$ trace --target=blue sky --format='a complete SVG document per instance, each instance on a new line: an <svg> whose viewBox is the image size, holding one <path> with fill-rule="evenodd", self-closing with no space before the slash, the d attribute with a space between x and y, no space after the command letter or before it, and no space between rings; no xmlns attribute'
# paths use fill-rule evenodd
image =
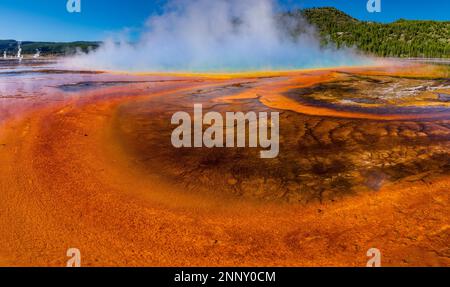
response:
<svg viewBox="0 0 450 287"><path fill-rule="evenodd" d="M152 14L160 12L166 0L82 0L82 13L68 13L66 9L66 0L0 0L0 39L10 39L40 41L102 40L109 35L128 29L137 34L147 18ZM340 9L358 19L385 22L391 22L401 18L409 19L442 20L450 21L450 0L382 0L382 13L368 13L366 9L367 0L279 0L282 9L330 6Z"/></svg>

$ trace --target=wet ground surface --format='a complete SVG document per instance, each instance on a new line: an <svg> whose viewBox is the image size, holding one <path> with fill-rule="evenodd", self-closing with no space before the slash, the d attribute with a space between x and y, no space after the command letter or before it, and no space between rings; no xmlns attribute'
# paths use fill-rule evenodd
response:
<svg viewBox="0 0 450 287"><path fill-rule="evenodd" d="M387 265L449 265L448 193L450 166L450 113L447 98L449 92L448 70L416 66L409 70L405 68L361 68L233 75L120 74L107 72L62 70L52 63L24 63L17 65L0 61L0 159L2 163L0 195L0 265L64 265L66 246L80 248L88 266L121 265L183 266L188 265L315 265L365 265L365 250L374 247L381 248ZM203 104L204 112L280 112L280 153L276 159L260 159L260 148L197 148L175 149L169 139L174 126L169 123L174 112L181 111L192 113L194 104Z"/></svg>
<svg viewBox="0 0 450 287"><path fill-rule="evenodd" d="M348 194L379 190L384 184L404 180L422 180L430 175L447 175L450 170L449 142L450 138L450 111L445 92L450 91L450 79L443 77L400 77L396 75L366 75L344 71L334 71L332 75L321 82L307 86L303 86L301 73L295 76L249 77L242 79L218 80L196 79L199 86L208 82L205 88L201 87L160 97L130 101L117 107L113 123L115 134L134 163L147 173L156 174L180 186L187 193L211 192L239 197L302 203L313 201L334 200ZM1 115L13 114L14 108L32 107L50 101L66 101L103 93L104 89L119 87L139 96L153 90L158 84L182 84L191 81L185 78L111 74L92 71L71 71L54 68L51 62L43 62L38 65L28 64L31 70L12 70L2 76L0 102L4 111ZM260 149L248 148L179 149L173 148L169 141L174 127L170 122L172 115L178 111L192 112L194 102L203 104L204 112L215 111L225 116L225 112L276 111L281 112L280 127L281 139L279 156L274 159L261 160L258 156ZM350 118L308 115L284 109L274 109L264 104L258 91L253 98L238 98L243 94L256 90L275 89L273 85L290 87L278 97L289 99L306 106L349 112ZM406 120L380 120L364 119L364 115L378 115L400 115L411 116ZM223 97L237 97L232 102L223 101ZM351 119L351 113L361 115L356 119ZM15 100L29 102L16 104ZM432 115L433 119L427 119L427 115Z"/></svg>
<svg viewBox="0 0 450 287"><path fill-rule="evenodd" d="M429 79L406 78L379 76L364 76L346 73L343 78L338 81L315 85L309 88L302 88L288 92L287 96L304 103L310 105L324 106L340 110L352 110L358 112L387 114L391 113L402 114L415 114L420 116L421 113L446 113L448 107L446 104L447 101L444 93L439 91L450 90L450 80L446 79L437 79L433 80Z"/></svg>
<svg viewBox="0 0 450 287"><path fill-rule="evenodd" d="M213 111L220 112L225 117L226 111L274 111L260 102L259 97L238 99L230 103L221 103L220 98L224 96L237 96L260 85L264 89L264 83L284 81L280 79L257 81L197 91L186 95L176 95L144 102L130 103L119 108L116 120L119 136L133 155L133 161L139 163L149 172L157 170L168 180L181 185L186 192L212 192L220 194L230 193L237 197L285 201L295 203L307 203L313 201L334 201L342 196L364 192L376 192L385 184L400 181L423 181L429 176L449 175L450 169L450 120L449 108L446 103L438 100L438 89L448 89L448 80L422 80L403 78L384 78L355 76L350 74L340 81L322 84L307 88L291 89L285 95L308 105L365 114L393 114L412 115L412 120L377 120L311 116L285 110L274 110L281 112L280 123L280 155L275 159L261 160L258 156L260 149L245 148L223 149L176 149L169 146L168 140L174 127L170 125L171 115L178 111L192 111L192 103L203 103L204 112ZM421 115L433 115L434 119L420 119ZM378 105L372 108L365 100L374 102ZM354 101L350 106L346 101Z"/></svg>

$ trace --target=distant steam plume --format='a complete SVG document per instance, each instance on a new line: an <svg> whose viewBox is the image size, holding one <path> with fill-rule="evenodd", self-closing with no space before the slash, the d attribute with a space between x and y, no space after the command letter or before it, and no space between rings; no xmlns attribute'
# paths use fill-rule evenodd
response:
<svg viewBox="0 0 450 287"><path fill-rule="evenodd" d="M138 71L236 71L269 69L274 70L361 64L370 61L349 48L337 49L333 47L321 47L313 27L299 17L284 17L282 21L277 10L276 3L271 0L173 0L167 4L162 14L149 17L145 29L137 43L130 43L124 40L111 39L105 42L98 50L70 58L65 61L67 65L79 68ZM299 36L293 37L293 30L302 30Z"/></svg>

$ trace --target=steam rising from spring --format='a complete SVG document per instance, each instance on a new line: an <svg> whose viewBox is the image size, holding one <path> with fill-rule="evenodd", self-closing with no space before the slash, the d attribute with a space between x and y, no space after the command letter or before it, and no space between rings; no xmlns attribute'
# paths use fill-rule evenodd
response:
<svg viewBox="0 0 450 287"><path fill-rule="evenodd" d="M36 59L40 57L40 50L38 49L36 49L36 52L33 56L34 59Z"/></svg>
<svg viewBox="0 0 450 287"><path fill-rule="evenodd" d="M172 0L166 6L162 14L149 17L141 37L135 44L122 39L109 39L98 49L85 54L80 54L65 61L70 67L111 70L146 71L238 71L292 69L360 64L370 61L349 48L339 49L332 47L322 47L313 27L300 17L280 17L275 3L271 0ZM293 36L293 31L301 31L300 35Z"/></svg>
<svg viewBox="0 0 450 287"><path fill-rule="evenodd" d="M20 62L21 62L23 58L22 53L21 42L19 41L18 43L18 47L17 58L19 61Z"/></svg>

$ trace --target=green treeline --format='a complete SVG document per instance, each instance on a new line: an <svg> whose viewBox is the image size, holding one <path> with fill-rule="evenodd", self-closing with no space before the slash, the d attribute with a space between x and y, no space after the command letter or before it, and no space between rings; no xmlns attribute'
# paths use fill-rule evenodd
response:
<svg viewBox="0 0 450 287"><path fill-rule="evenodd" d="M395 22L386 24L382 23L368 22L359 21L340 11L334 8L314 8L310 9L300 10L288 14L292 16L299 15L303 15L308 21L316 26L321 36L323 44L333 43L338 47L345 46L352 47L356 47L362 51L379 56L388 57L416 57L439 58L450 58L450 21L442 22L433 21L399 20Z"/></svg>
<svg viewBox="0 0 450 287"><path fill-rule="evenodd" d="M76 53L78 51L83 51L85 52L91 49L95 49L99 46L100 42L86 42L82 41L74 42L60 42L62 43L54 42L35 42L26 41L22 42L21 41L22 53L26 55L36 53L36 49L40 51L42 55L68 55ZM3 55L3 51L6 51L8 55L12 55L17 53L18 47L18 42L14 40L0 40L0 56Z"/></svg>

